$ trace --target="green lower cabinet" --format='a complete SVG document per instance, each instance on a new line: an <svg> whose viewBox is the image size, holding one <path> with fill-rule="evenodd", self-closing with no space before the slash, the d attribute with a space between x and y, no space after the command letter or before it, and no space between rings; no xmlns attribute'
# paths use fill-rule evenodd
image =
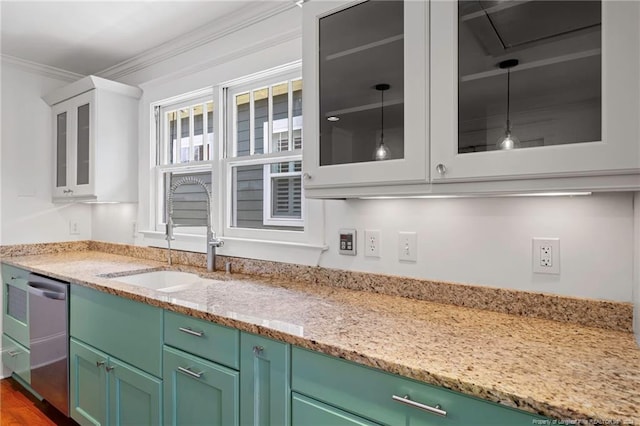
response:
<svg viewBox="0 0 640 426"><path fill-rule="evenodd" d="M165 346L163 353L164 405L164 420L166 425L179 426L233 426L239 424L239 372L170 347Z"/></svg>
<svg viewBox="0 0 640 426"><path fill-rule="evenodd" d="M292 352L292 391L380 424L414 426L433 426L437 425L458 426L529 426L536 420L545 419L539 416L493 403L435 386L360 365L355 363L299 348L293 347ZM298 426L294 416L293 426Z"/></svg>
<svg viewBox="0 0 640 426"><path fill-rule="evenodd" d="M118 425L162 425L162 381L123 362L110 358L108 367L109 371L109 424Z"/></svg>
<svg viewBox="0 0 640 426"><path fill-rule="evenodd" d="M74 339L70 341L70 401L71 417L81 425L126 425L134 426L162 424L162 381L134 367L109 356L100 351Z"/></svg>
<svg viewBox="0 0 640 426"><path fill-rule="evenodd" d="M30 351L26 348L5 334L2 334L2 362L4 366L14 374L20 377L25 383L30 384Z"/></svg>
<svg viewBox="0 0 640 426"><path fill-rule="evenodd" d="M351 414L339 409L295 393L292 396L292 421L294 425L305 426L316 426L320 425L327 426L376 426L377 424Z"/></svg>
<svg viewBox="0 0 640 426"><path fill-rule="evenodd" d="M251 334L242 333L240 339L240 390L241 404L240 421L242 426L266 426L273 425L286 426L290 425L290 345Z"/></svg>

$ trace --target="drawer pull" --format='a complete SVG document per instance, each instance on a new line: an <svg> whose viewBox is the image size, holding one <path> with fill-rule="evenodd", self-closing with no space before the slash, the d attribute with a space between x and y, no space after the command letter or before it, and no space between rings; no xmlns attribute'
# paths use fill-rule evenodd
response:
<svg viewBox="0 0 640 426"><path fill-rule="evenodd" d="M259 346L257 345L253 347L253 352L255 356L259 356L263 354L264 348L263 346Z"/></svg>
<svg viewBox="0 0 640 426"><path fill-rule="evenodd" d="M178 370L178 371L195 378L201 378L203 374L203 372L195 372L188 368L180 367L179 365Z"/></svg>
<svg viewBox="0 0 640 426"><path fill-rule="evenodd" d="M98 367L98 368L104 365L105 365L106 361L102 360L104 361L96 361L96 367Z"/></svg>
<svg viewBox="0 0 640 426"><path fill-rule="evenodd" d="M195 336L199 337L203 337L205 333L203 332L205 331L196 331L188 327L179 327L179 331Z"/></svg>
<svg viewBox="0 0 640 426"><path fill-rule="evenodd" d="M440 416L445 417L447 416L447 412L441 409L440 405L436 405L435 407L430 406L417 402L411 400L407 394L403 397L392 395L393 400L412 407L417 408L430 413Z"/></svg>
<svg viewBox="0 0 640 426"><path fill-rule="evenodd" d="M11 357L15 357L20 354L20 351L9 351L8 353Z"/></svg>

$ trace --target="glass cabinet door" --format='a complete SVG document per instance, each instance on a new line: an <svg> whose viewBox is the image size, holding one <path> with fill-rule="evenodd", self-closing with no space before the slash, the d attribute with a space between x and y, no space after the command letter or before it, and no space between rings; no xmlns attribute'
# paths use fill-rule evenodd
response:
<svg viewBox="0 0 640 426"><path fill-rule="evenodd" d="M506 2L474 1L458 1L458 154L503 149L521 149L554 145L601 141L602 90L601 85L602 52L601 45L601 2L592 0Z"/></svg>
<svg viewBox="0 0 640 426"><path fill-rule="evenodd" d="M76 185L85 185L89 184L90 168L90 104L85 104L77 107L77 133L76 156Z"/></svg>
<svg viewBox="0 0 640 426"><path fill-rule="evenodd" d="M320 190L305 192L307 197L341 197L347 195L377 193L380 186L410 183L426 183L428 176L428 43L429 1L369 0L365 1L322 1L305 3L303 10L303 29L304 139L303 166L305 190Z"/></svg>
<svg viewBox="0 0 640 426"><path fill-rule="evenodd" d="M431 150L431 177L433 182L508 180L523 178L591 176L636 173L640 168L639 130L636 124L640 113L639 81L640 59L639 2L582 0L478 1L460 0L431 2Z"/></svg>
<svg viewBox="0 0 640 426"><path fill-rule="evenodd" d="M67 184L67 112L66 111L56 115L56 127L55 131L56 143L56 188L65 187Z"/></svg>
<svg viewBox="0 0 640 426"><path fill-rule="evenodd" d="M402 1L366 1L319 19L319 92L320 166L404 158L403 118L404 114L404 32L403 17L404 5Z"/></svg>

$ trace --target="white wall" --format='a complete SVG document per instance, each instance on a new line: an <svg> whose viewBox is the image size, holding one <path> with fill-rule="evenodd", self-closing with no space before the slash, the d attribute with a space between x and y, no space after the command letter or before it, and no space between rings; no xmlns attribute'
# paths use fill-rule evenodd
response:
<svg viewBox="0 0 640 426"><path fill-rule="evenodd" d="M0 245L11 244L79 240L91 238L91 206L78 204L52 204L53 152L51 116L50 108L40 97L58 87L68 84L70 81L40 74L2 60L2 89L1 172L2 194L0 211L2 216ZM69 235L69 221L78 222L80 235Z"/></svg>
<svg viewBox="0 0 640 426"><path fill-rule="evenodd" d="M633 193L608 193L582 197L437 199L328 201L326 208L326 240L331 249L323 255L321 266L374 272L575 296L631 302L633 290L633 230L634 222ZM560 275L532 274L532 237L560 237ZM418 235L418 260L415 264L398 262L398 231L416 231ZM358 232L358 256L339 256L336 248L339 228L356 228ZM364 229L381 229L381 258L364 258Z"/></svg>
<svg viewBox="0 0 640 426"><path fill-rule="evenodd" d="M119 204L96 204L92 206L91 229L91 239L100 241L129 244L134 244L135 240L135 230L137 230L137 217L138 207L136 203L123 203Z"/></svg>

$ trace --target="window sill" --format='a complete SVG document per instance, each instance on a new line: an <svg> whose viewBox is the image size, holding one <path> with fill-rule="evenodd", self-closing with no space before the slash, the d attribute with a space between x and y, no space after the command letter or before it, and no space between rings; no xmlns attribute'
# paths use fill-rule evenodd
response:
<svg viewBox="0 0 640 426"><path fill-rule="evenodd" d="M220 237L224 242L224 246L216 250L222 256L236 257L314 266L319 266L321 254L329 248L325 245L314 245L314 244L264 240L233 237ZM171 243L172 249L206 253L205 235L182 234L174 233L175 239ZM168 247L164 232L152 231L141 231L142 239L137 242L141 245L164 248Z"/></svg>

